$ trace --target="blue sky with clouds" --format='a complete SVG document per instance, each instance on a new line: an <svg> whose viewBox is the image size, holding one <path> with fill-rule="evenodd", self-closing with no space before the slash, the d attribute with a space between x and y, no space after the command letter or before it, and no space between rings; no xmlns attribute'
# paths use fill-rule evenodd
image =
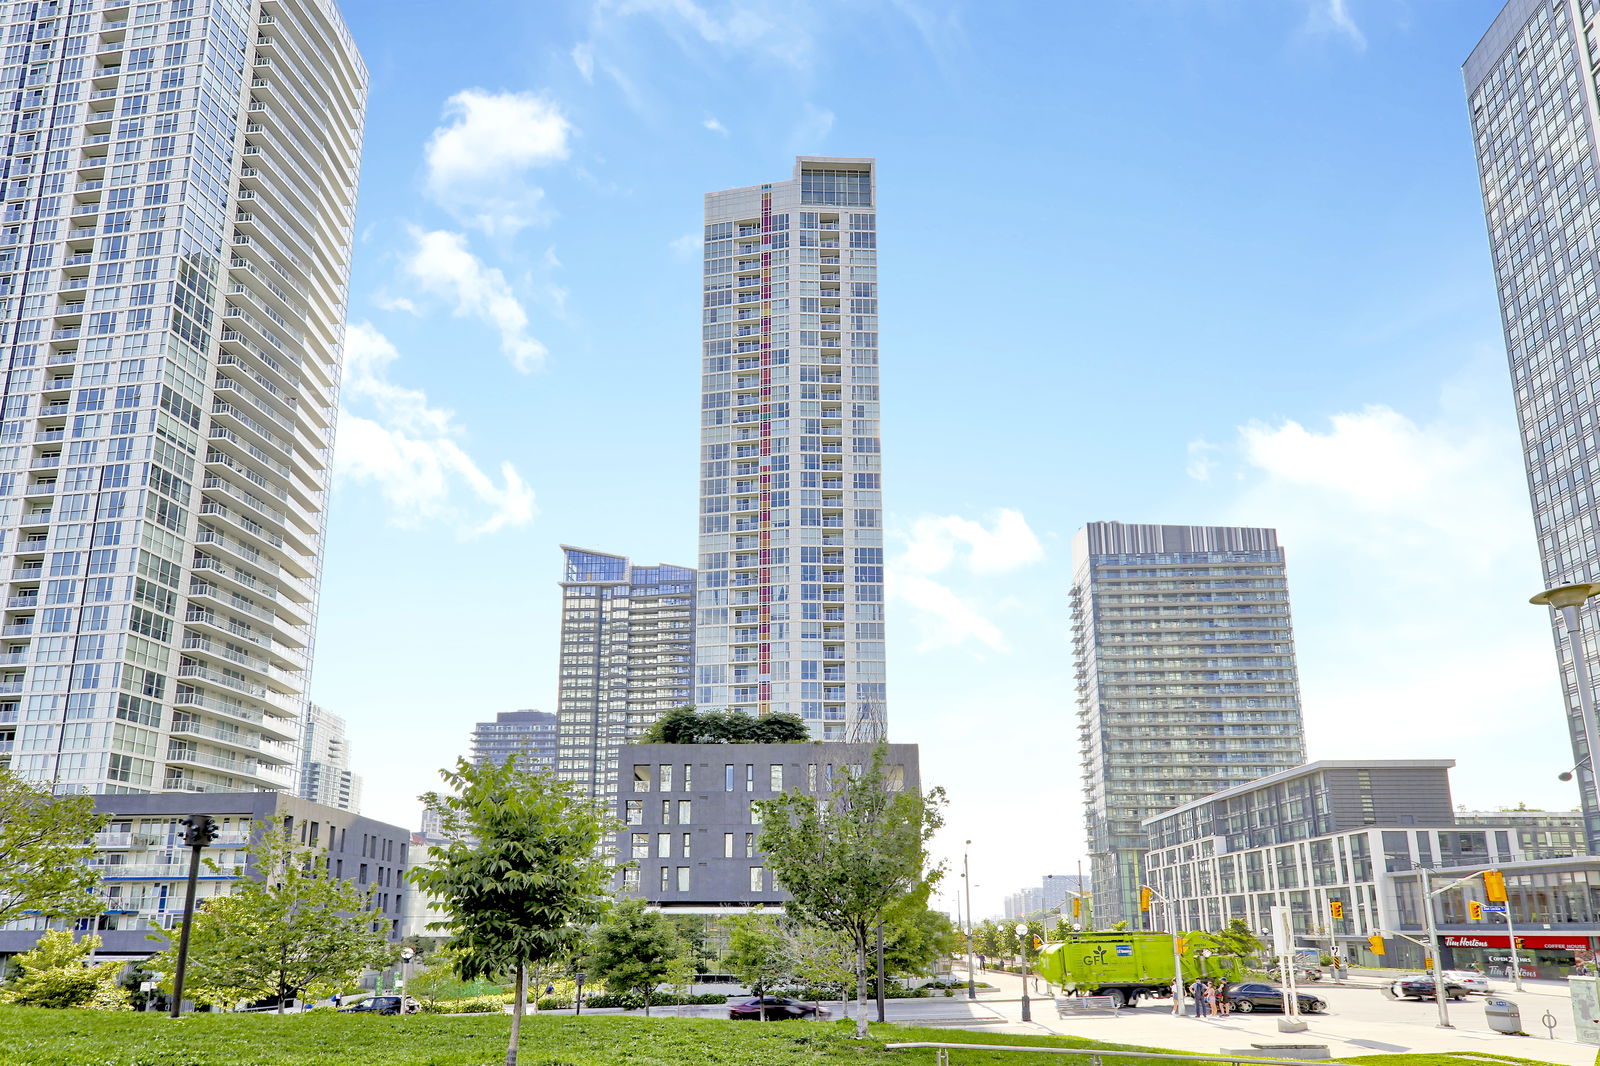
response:
<svg viewBox="0 0 1600 1066"><path fill-rule="evenodd" d="M879 158L886 501L891 545L890 720L895 740L922 742L925 779L950 791L948 854L971 836L979 911L1045 872L1071 872L1083 849L1067 607L1072 532L1087 519L1277 525L1288 550L1312 756L1454 756L1459 803L1573 806L1546 619L1524 600L1539 584L1458 66L1500 6L1492 0L1121 0L1117 3L930 0L473 0L444 20L432 0L344 0L372 75L344 395L313 695L350 721L370 814L413 825L416 796L464 746L471 723L501 710L554 707L560 543L693 565L698 409L698 236L703 192L788 177L795 153Z"/></svg>

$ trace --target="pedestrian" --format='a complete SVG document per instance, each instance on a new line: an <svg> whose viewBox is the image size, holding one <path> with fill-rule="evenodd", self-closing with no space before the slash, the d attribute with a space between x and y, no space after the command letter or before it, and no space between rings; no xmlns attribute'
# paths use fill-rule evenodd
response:
<svg viewBox="0 0 1600 1066"><path fill-rule="evenodd" d="M1206 1017L1208 1013L1206 995L1207 986L1203 979L1197 978L1191 986L1189 990L1194 998L1194 1016L1198 1018Z"/></svg>
<svg viewBox="0 0 1600 1066"><path fill-rule="evenodd" d="M1210 982L1206 984L1205 989L1207 1012L1210 1015L1215 1016L1219 1014L1219 991L1214 982Z"/></svg>
<svg viewBox="0 0 1600 1066"><path fill-rule="evenodd" d="M341 1008L341 994L336 992L332 997L332 1004L335 1009Z"/></svg>

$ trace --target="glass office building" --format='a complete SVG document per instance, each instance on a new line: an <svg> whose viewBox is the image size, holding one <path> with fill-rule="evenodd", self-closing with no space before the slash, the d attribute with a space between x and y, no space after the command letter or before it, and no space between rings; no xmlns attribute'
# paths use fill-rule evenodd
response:
<svg viewBox="0 0 1600 1066"><path fill-rule="evenodd" d="M1600 546L1596 532L1600 463L1596 395L1600 393L1600 253L1600 185L1595 168L1600 119L1595 70L1600 57L1595 0L1510 0L1468 58L1463 70L1543 576L1547 586L1600 580ZM1555 644L1591 852L1600 853L1600 804L1589 768L1575 675L1559 618L1551 617ZM1600 665L1600 618L1592 606L1584 611L1583 635L1590 663Z"/></svg>
<svg viewBox="0 0 1600 1066"><path fill-rule="evenodd" d="M0 627L0 757L27 778L90 793L291 789L315 623L367 72L335 7L327 0L34 0L1 4L0 118L7 133L0 148L0 353L6 369L0 408L0 570L7 584Z"/></svg>
<svg viewBox="0 0 1600 1066"><path fill-rule="evenodd" d="M1083 790L1092 873L1093 913L1099 927L1124 919L1139 925L1138 893L1147 843L1143 820L1200 798L1303 762L1304 743L1284 557L1273 529L1150 525L1095 522L1080 529L1074 541L1075 582L1072 597Z"/></svg>
<svg viewBox="0 0 1600 1066"><path fill-rule="evenodd" d="M696 699L701 708L793 713L804 719L818 739L868 741L882 736L885 719L883 542L879 414L875 167L872 159L800 157L791 180L709 193L705 200L701 469Z"/></svg>
<svg viewBox="0 0 1600 1066"><path fill-rule="evenodd" d="M694 648L693 605L696 575L693 569L666 564L635 566L626 557L564 546L565 578L562 582L562 612L560 689L558 694L556 769L558 779L578 783L588 795L603 797L617 793L619 748L637 740L664 711L691 704Z"/></svg>

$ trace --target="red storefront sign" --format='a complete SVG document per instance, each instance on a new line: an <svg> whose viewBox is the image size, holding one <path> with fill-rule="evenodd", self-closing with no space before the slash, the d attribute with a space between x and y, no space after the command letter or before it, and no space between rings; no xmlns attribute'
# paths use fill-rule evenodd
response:
<svg viewBox="0 0 1600 1066"><path fill-rule="evenodd" d="M1526 949L1589 951L1593 946L1587 937L1529 935L1518 937L1519 946ZM1509 938L1503 935L1445 935L1441 938L1444 946L1462 948L1510 948Z"/></svg>

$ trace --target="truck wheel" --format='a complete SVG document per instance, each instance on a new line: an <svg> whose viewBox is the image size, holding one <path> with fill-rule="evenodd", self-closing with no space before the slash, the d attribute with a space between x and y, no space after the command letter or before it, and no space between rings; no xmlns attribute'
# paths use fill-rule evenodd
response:
<svg viewBox="0 0 1600 1066"><path fill-rule="evenodd" d="M1113 1000L1114 1005L1118 1010L1129 1005L1130 999L1123 989L1115 988L1104 990L1098 994L1107 996Z"/></svg>

